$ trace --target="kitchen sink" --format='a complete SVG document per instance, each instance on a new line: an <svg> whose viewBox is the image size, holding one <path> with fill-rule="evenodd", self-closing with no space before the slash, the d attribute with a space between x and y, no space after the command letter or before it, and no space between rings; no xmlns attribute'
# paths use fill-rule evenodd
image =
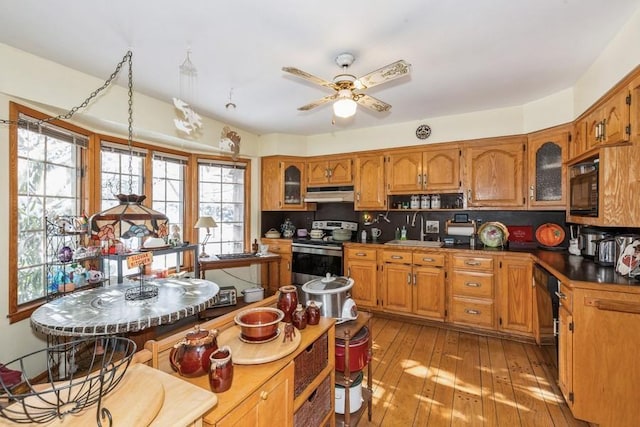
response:
<svg viewBox="0 0 640 427"><path fill-rule="evenodd" d="M426 247L435 248L441 247L445 244L443 242L433 241L408 240L407 240L392 240L385 243L385 245L406 246Z"/></svg>

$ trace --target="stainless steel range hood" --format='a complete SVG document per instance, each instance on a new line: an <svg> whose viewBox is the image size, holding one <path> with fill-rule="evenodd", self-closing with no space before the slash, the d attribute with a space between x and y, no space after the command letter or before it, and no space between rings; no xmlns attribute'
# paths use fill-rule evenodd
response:
<svg viewBox="0 0 640 427"><path fill-rule="evenodd" d="M354 191L353 186L344 186L342 187L309 187L304 198L304 202L324 203L339 202L354 202Z"/></svg>

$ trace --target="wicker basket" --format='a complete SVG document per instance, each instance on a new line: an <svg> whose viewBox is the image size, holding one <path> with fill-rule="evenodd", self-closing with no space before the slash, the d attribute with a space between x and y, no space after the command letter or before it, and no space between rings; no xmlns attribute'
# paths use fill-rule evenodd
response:
<svg viewBox="0 0 640 427"><path fill-rule="evenodd" d="M314 343L308 347L294 359L295 370L294 373L294 398L298 396L318 375L327 365L328 361L328 336L326 332Z"/></svg>
<svg viewBox="0 0 640 427"><path fill-rule="evenodd" d="M331 410L332 406L331 397L331 377L327 376L317 388L302 405L294 415L294 426L306 427L319 426L321 422Z"/></svg>

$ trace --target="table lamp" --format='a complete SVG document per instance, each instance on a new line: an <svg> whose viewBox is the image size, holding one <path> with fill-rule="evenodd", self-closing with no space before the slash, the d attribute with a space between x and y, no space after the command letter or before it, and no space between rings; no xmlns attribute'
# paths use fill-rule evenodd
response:
<svg viewBox="0 0 640 427"><path fill-rule="evenodd" d="M205 246L211 236L210 228L218 227L215 221L211 216L200 216L194 226L194 228L206 228L207 233L204 239L201 244L202 245L202 249L199 255L202 258L210 256L205 252Z"/></svg>

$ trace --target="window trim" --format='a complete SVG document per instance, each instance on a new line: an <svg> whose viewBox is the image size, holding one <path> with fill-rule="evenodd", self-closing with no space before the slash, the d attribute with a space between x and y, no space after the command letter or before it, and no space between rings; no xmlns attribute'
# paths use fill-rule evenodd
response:
<svg viewBox="0 0 640 427"><path fill-rule="evenodd" d="M28 318L35 309L44 303L41 299L18 305L18 274L17 239L9 237L9 244L8 300L9 305L8 316L10 324ZM9 127L9 163L10 167L9 180L9 236L17 236L18 230L18 176L17 172L18 160L17 150L18 142L18 125L12 123ZM11 121L18 121L20 113L39 120L51 118L50 116L14 102L9 101L9 117ZM54 119L51 124L86 137L89 141L89 149L92 143L91 132L66 122ZM87 198L88 180L86 176L82 181L82 193L85 198L81 203L83 209L89 209L89 204ZM82 150L84 166L88 167L90 149Z"/></svg>

